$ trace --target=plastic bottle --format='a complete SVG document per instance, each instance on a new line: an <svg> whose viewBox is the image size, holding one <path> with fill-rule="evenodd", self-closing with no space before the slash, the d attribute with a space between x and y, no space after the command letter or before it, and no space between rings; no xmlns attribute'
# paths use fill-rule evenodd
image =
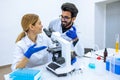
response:
<svg viewBox="0 0 120 80"><path fill-rule="evenodd" d="M106 58L108 55L107 48L105 48L103 55L104 53L104 62L106 62Z"/></svg>

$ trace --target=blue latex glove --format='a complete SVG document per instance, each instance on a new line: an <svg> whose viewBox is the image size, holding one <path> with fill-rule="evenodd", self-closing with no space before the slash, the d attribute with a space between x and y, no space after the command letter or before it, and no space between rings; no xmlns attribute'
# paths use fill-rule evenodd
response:
<svg viewBox="0 0 120 80"><path fill-rule="evenodd" d="M77 61L76 57L74 58L72 58L71 61L71 65L72 65Z"/></svg>
<svg viewBox="0 0 120 80"><path fill-rule="evenodd" d="M38 47L35 48L36 44L35 44L30 47L28 49L24 55L26 57L29 59L33 53L37 52L46 48L48 48L46 46L42 46Z"/></svg>
<svg viewBox="0 0 120 80"><path fill-rule="evenodd" d="M66 33L67 36L73 39L77 38L76 29L73 25L72 29L73 27L73 30L68 30Z"/></svg>

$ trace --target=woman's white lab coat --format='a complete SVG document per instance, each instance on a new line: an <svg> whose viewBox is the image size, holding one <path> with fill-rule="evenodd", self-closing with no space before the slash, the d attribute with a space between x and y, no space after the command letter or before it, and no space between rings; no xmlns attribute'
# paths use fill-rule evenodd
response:
<svg viewBox="0 0 120 80"><path fill-rule="evenodd" d="M62 37L69 41L71 41L71 39L70 38L66 36L66 34L67 30L66 32L62 33L61 20L59 19L55 19L57 20L53 20L49 25L48 28L52 30L57 31L61 33ZM78 31L77 33L77 37L78 35L79 40L75 46L73 46L73 50L75 51L78 56L83 56L84 54L84 48L81 41L80 33ZM72 25L76 27L76 31L77 29L77 28L74 24ZM72 28L71 27L71 29L72 29Z"/></svg>
<svg viewBox="0 0 120 80"><path fill-rule="evenodd" d="M16 43L15 50L13 55L15 55L13 57L12 70L14 70L16 66L16 64L20 61L21 61L24 56L24 54L28 49L30 46L34 44L28 37L29 36L25 36L25 37L20 40L20 41ZM51 56L47 51L45 48L44 50L42 50L33 54L32 55L29 60L29 61L26 66L27 67L32 67L44 64L50 60L51 59L50 55ZM37 43L36 47L44 46L51 47L53 46L53 45L51 41L45 34L46 33L42 33L38 35L37 38L36 43Z"/></svg>

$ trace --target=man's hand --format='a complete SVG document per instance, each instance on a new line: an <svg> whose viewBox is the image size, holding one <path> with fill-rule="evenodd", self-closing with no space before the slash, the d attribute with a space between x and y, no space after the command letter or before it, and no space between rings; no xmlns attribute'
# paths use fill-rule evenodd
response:
<svg viewBox="0 0 120 80"><path fill-rule="evenodd" d="M77 60L77 58L75 57L71 59L71 65L73 65Z"/></svg>
<svg viewBox="0 0 120 80"><path fill-rule="evenodd" d="M33 53L37 52L46 48L48 48L46 46L42 46L38 47L35 48L36 44L35 44L30 47L28 49L24 55L26 57L29 59Z"/></svg>
<svg viewBox="0 0 120 80"><path fill-rule="evenodd" d="M67 36L71 38L72 38L72 40L76 39L77 38L76 29L73 25L72 29L73 27L73 30L68 30L66 33Z"/></svg>

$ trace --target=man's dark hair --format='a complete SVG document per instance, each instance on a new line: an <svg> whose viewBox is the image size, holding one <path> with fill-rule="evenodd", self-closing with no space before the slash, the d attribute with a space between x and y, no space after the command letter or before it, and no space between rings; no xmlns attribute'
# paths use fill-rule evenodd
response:
<svg viewBox="0 0 120 80"><path fill-rule="evenodd" d="M69 2L65 3L61 6L62 11L67 11L71 12L71 17L76 17L78 12L78 10L74 4L72 3L67 3Z"/></svg>

